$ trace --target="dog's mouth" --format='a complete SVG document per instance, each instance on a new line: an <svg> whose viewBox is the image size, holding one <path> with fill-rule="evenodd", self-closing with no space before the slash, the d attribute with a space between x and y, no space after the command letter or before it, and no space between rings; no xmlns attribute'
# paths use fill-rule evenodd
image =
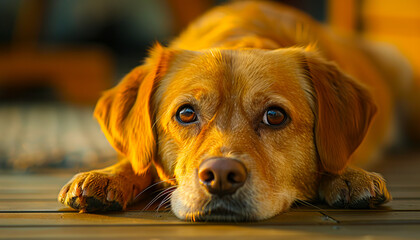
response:
<svg viewBox="0 0 420 240"><path fill-rule="evenodd" d="M233 201L228 201L219 199L217 200L212 200L208 202L205 207L201 210L189 213L186 214L186 220L193 221L201 221L208 222L206 221L215 222L242 222L253 221L255 220L252 215L247 209L249 210L249 207L244 206L245 204L241 202Z"/></svg>
<svg viewBox="0 0 420 240"><path fill-rule="evenodd" d="M222 208L218 208L216 209L212 209L203 211L199 211L189 214L187 214L187 220L205 222L242 222L251 221L253 220L246 215L247 214L236 212L238 211L233 211L229 209Z"/></svg>

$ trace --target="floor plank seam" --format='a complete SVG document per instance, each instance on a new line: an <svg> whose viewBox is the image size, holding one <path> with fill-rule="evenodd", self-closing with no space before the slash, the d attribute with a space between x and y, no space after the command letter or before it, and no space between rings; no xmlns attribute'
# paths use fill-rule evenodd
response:
<svg viewBox="0 0 420 240"><path fill-rule="evenodd" d="M279 227L302 226L328 226L333 227L356 226L394 226L411 225L415 226L420 225L420 220L406 220L402 221L397 221L383 222L379 221L373 222L362 222L356 223L352 222L350 223L346 222L336 223L323 223L325 224L315 223L311 224L305 223L301 224L291 223L285 223L281 224L271 223L264 224L252 223L247 224L247 223L205 223L179 223L175 224L171 223L151 224L114 224L110 225L104 224L87 224L83 225L79 224L59 225L0 225L0 229L11 228L17 229L24 228L90 228L95 228L102 227L106 228L129 227L176 227L183 226L194 227L229 226L252 227Z"/></svg>
<svg viewBox="0 0 420 240"><path fill-rule="evenodd" d="M331 216L330 216L323 212L318 212L321 214L322 214L325 219L323 220L329 221L327 220L331 220L335 222L336 224L340 224L340 221L336 219Z"/></svg>

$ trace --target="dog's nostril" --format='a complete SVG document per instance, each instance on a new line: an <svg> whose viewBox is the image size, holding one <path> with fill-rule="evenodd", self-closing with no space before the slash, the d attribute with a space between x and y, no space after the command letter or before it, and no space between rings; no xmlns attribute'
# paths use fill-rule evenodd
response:
<svg viewBox="0 0 420 240"><path fill-rule="evenodd" d="M207 169L203 170L205 171L201 171L199 172L199 176L200 182L201 182L205 184L211 184L211 182L215 180L215 178L214 174L211 170Z"/></svg>
<svg viewBox="0 0 420 240"><path fill-rule="evenodd" d="M245 183L247 177L247 173L244 165L240 162L234 159L226 158L213 158L205 161L200 165L198 175L200 183L204 186L209 193L214 194L221 196L229 194L232 194Z"/></svg>
<svg viewBox="0 0 420 240"><path fill-rule="evenodd" d="M236 177L235 173L231 172L230 172L227 177L227 180L232 183L236 183L237 182L235 178L236 178Z"/></svg>
<svg viewBox="0 0 420 240"><path fill-rule="evenodd" d="M239 172L229 172L227 176L227 179L230 183L235 184L239 183L243 183L245 180L246 175L242 174Z"/></svg>

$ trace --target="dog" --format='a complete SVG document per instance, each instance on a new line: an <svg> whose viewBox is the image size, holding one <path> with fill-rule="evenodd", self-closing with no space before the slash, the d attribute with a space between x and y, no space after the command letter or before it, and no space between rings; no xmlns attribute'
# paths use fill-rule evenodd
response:
<svg viewBox="0 0 420 240"><path fill-rule="evenodd" d="M178 218L190 221L256 221L270 218L289 209L295 201L321 201L335 208L374 208L392 199L380 174L366 171L356 166L366 164L377 158L392 136L393 114L395 94L389 86L407 75L402 70L407 68L402 57L394 51L380 51L371 44L356 38L344 38L295 9L274 3L245 1L232 3L214 8L194 22L167 47L155 44L145 62L131 71L117 86L105 92L98 102L94 113L110 143L123 157L118 163L107 168L77 174L63 187L58 197L60 202L82 212L123 210L152 185L163 182L173 190L170 196L171 210Z"/></svg>

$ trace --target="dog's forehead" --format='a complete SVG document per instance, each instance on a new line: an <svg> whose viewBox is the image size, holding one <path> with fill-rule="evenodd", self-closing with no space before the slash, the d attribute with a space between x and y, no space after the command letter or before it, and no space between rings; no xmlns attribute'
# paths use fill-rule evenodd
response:
<svg viewBox="0 0 420 240"><path fill-rule="evenodd" d="M296 95L301 95L302 87L300 82L303 76L299 61L293 51L283 50L272 51L266 50L256 50L252 49L244 50L228 50L213 49L200 52L184 51L178 54L173 61L169 69L168 73L160 83L161 91L172 95L172 99L177 96L185 94L196 94L205 92L209 95L217 95L219 94L236 96L241 95L261 96L261 94L274 95L281 95L287 98L296 98Z"/></svg>

